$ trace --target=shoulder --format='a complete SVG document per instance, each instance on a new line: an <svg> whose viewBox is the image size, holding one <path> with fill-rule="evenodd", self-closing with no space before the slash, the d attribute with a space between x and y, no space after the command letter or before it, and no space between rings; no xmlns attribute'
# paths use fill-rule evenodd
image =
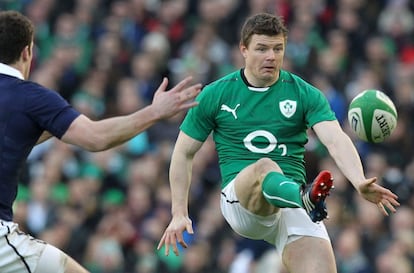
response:
<svg viewBox="0 0 414 273"><path fill-rule="evenodd" d="M15 79L12 83L8 85L8 88L13 91L14 94L17 95L19 94L28 98L47 96L60 96L57 92L43 86L35 82L28 80Z"/></svg>
<svg viewBox="0 0 414 273"><path fill-rule="evenodd" d="M31 112L46 111L46 109L55 111L57 109L61 109L69 105L68 101L61 96L57 91L53 90L34 82L30 81L23 81L19 86L18 90L20 91L15 93L21 93L16 97L20 97L25 107L25 112Z"/></svg>
<svg viewBox="0 0 414 273"><path fill-rule="evenodd" d="M285 83L295 85L297 89L298 88L301 93L310 94L322 94L321 90L320 90L316 87L304 79L300 76L291 72L285 71L286 70L281 70L281 80Z"/></svg>
<svg viewBox="0 0 414 273"><path fill-rule="evenodd" d="M57 100L61 100L61 96L55 91L49 89L39 84L29 80L25 80L14 77L8 76L0 76L0 87L3 91L3 101L12 100L16 105L20 105L23 107L27 107L30 105L40 105L50 102L50 99L53 103Z"/></svg>
<svg viewBox="0 0 414 273"><path fill-rule="evenodd" d="M223 88L228 86L231 85L238 85L242 83L242 80L240 74L241 73L240 70L237 70L218 79L210 83L205 86L206 89L216 89L220 90L221 86Z"/></svg>
<svg viewBox="0 0 414 273"><path fill-rule="evenodd" d="M27 95L33 97L33 96L38 97L48 97L62 99L61 95L56 91L48 88L35 82L29 81L23 81L25 82L21 84L21 86L27 93Z"/></svg>
<svg viewBox="0 0 414 273"><path fill-rule="evenodd" d="M7 75L0 74L0 85L4 88L9 90L13 90L15 92L28 92L42 90L46 89L46 88L34 82L27 80L20 79L16 77Z"/></svg>
<svg viewBox="0 0 414 273"><path fill-rule="evenodd" d="M300 87L305 88L310 88L308 87L316 88L300 76L294 73L288 71L282 70L280 76L283 82L292 83L297 85Z"/></svg>
<svg viewBox="0 0 414 273"><path fill-rule="evenodd" d="M203 98L209 97L213 100L219 100L224 95L232 93L233 90L239 90L244 83L240 75L240 70L233 72L222 77L204 86L202 91L198 97Z"/></svg>

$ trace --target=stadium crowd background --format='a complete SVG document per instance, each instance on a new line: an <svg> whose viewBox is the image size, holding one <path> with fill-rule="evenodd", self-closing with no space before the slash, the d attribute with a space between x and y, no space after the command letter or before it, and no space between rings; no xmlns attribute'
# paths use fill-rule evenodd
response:
<svg viewBox="0 0 414 273"><path fill-rule="evenodd" d="M35 51L31 79L59 92L79 110L93 119L129 113L149 103L163 76L168 76L173 83L191 73L195 80L205 84L241 66L243 62L238 50L238 36L241 22L250 14L265 11L283 15L290 30L284 66L320 88L327 96L341 123L354 140L361 154L368 178L377 175L379 182L399 194L401 206L391 218L382 216L376 206L360 199L312 134L307 147L307 173L311 180L321 168L333 171L336 188L328 199L329 218L326 222L336 254L339 273L414 273L414 118L414 2L409 0L245 0L4 0L0 0L0 9L20 10L32 20L36 26ZM83 264L93 273L227 273L284 272L274 248L263 242L242 239L231 231L222 218L219 207L219 189L220 177L213 143L208 141L197 156L191 190L190 211L196 234L186 236L191 245L178 257L166 256L155 248L170 218L170 198L168 182L168 163L183 114L156 125L120 147L105 152L88 153L55 140L46 141L33 150L22 178L15 210L15 220L22 229L61 248ZM346 113L349 100L363 89L381 89L393 99L399 112L398 127L390 139L384 143L372 145L358 141L348 129Z"/></svg>

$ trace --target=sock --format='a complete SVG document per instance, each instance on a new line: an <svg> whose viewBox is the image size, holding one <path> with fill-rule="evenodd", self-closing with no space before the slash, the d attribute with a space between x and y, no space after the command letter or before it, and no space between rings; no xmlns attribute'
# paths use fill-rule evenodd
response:
<svg viewBox="0 0 414 273"><path fill-rule="evenodd" d="M298 208L303 207L302 200L300 192L301 188L300 184L286 177L282 174L277 172L271 172L267 174L262 184L262 191L265 198L268 202L276 207L283 208Z"/></svg>

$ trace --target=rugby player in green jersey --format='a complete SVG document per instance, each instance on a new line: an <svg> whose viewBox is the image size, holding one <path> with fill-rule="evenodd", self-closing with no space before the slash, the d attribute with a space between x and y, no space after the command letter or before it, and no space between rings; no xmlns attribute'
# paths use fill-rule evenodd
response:
<svg viewBox="0 0 414 273"><path fill-rule="evenodd" d="M332 187L332 178L329 171L322 171L311 184L306 186L304 155L308 128L312 128L320 140L326 147L340 169L362 197L378 206L381 211L387 215L387 210L394 212L398 204L396 195L376 183L376 178L365 178L361 161L357 151L349 137L343 132L322 92L297 76L281 69L287 40L287 30L281 18L270 14L262 13L248 18L241 30L240 50L245 60L245 67L206 86L197 98L199 105L189 111L182 124L172 157L170 169L170 179L172 195L172 219L161 239L158 248L164 247L167 256L171 248L178 255L177 243L187 247L182 235L185 230L193 234L192 223L188 213L188 200L193 158L211 132L217 149L222 177L221 209L224 217L235 232L247 238L269 241L280 252L284 263L290 273L335 273L336 268L333 250L325 227L322 221L327 215L325 199Z"/></svg>

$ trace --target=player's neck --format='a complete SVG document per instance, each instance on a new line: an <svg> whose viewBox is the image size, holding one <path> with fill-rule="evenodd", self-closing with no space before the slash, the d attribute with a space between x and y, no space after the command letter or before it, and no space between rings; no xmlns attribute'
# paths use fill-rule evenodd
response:
<svg viewBox="0 0 414 273"><path fill-rule="evenodd" d="M22 61L18 61L18 62L11 64L8 65L19 71L22 75L24 79L27 79L29 74L30 66L31 65Z"/></svg>
<svg viewBox="0 0 414 273"><path fill-rule="evenodd" d="M251 87L259 88L268 87L272 85L278 81L280 73L281 72L277 73L276 77L270 81L261 81L261 80L254 77L250 71L245 68L244 67L241 71L241 75L246 84Z"/></svg>

